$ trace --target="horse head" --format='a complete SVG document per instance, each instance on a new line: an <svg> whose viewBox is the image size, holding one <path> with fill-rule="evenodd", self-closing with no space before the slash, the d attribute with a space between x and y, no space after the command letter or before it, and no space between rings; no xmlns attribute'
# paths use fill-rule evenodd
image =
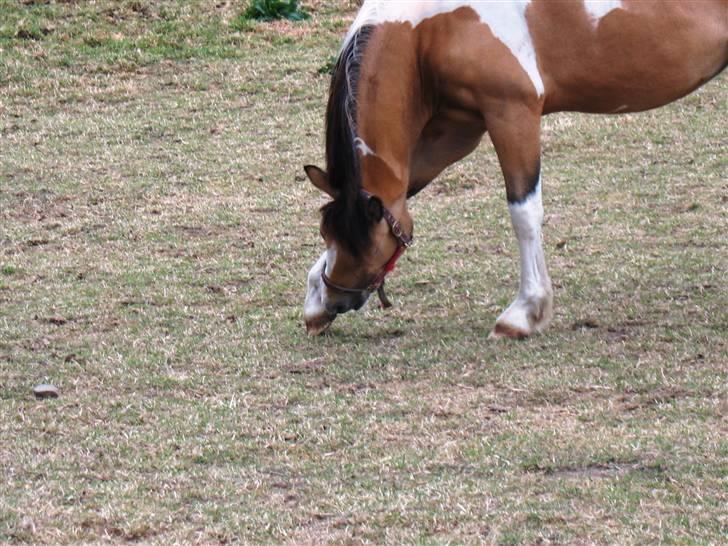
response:
<svg viewBox="0 0 728 546"><path fill-rule="evenodd" d="M348 311L361 309L374 291L379 293L383 306L388 308L389 304L383 291L384 278L393 268L400 255L411 243L412 237L406 234L401 224L384 204L381 198L362 190L347 194L333 187L326 172L314 166L306 166L305 170L310 181L318 188L334 199L323 207L320 232L327 248L308 273L307 293L304 305L304 318L309 334L316 335L325 331L337 316Z"/></svg>

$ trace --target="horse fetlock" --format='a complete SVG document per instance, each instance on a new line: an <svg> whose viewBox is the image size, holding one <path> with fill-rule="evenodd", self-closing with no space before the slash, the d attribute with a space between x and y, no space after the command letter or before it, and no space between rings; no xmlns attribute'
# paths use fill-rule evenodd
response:
<svg viewBox="0 0 728 546"><path fill-rule="evenodd" d="M531 318L534 331L542 331L549 323L553 315L553 294L551 290L546 292L536 301L532 307L533 312L530 318Z"/></svg>
<svg viewBox="0 0 728 546"><path fill-rule="evenodd" d="M495 338L505 337L515 339L522 339L536 332L542 331L548 324L553 314L553 296L551 290L541 291L537 294L531 294L527 296L522 294L499 316L490 337Z"/></svg>

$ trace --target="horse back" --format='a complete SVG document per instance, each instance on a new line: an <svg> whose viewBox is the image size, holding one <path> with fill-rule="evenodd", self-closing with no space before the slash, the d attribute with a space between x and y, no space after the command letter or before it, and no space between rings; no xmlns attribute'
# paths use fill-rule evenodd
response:
<svg viewBox="0 0 728 546"><path fill-rule="evenodd" d="M503 2L413 2L408 5L425 5L429 11L398 12L382 16L380 31L395 48L397 43L416 44L418 61L427 90L439 101L455 104L467 110L482 110L483 101L508 99L537 102L544 112L571 110L600 113L643 110L660 106L687 94L719 73L728 58L728 0L696 0L683 2L642 0L562 1L534 0Z"/></svg>
<svg viewBox="0 0 728 546"><path fill-rule="evenodd" d="M728 58L728 0L698 0L687 2L668 2L637 0L622 0L620 9L614 9L596 21L584 10L576 9L578 2L535 2L533 15L529 26L547 88L545 111L574 110L599 113L646 110L669 103L689 93L719 73L726 65Z"/></svg>

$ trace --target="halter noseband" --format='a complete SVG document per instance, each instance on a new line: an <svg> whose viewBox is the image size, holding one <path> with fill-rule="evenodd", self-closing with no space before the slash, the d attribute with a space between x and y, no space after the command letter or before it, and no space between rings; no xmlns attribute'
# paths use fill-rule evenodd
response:
<svg viewBox="0 0 728 546"><path fill-rule="evenodd" d="M326 266L322 269L322 279L325 285L330 288L345 293L361 294L370 293L376 290L381 302L382 308L386 309L392 306L392 304L385 294L384 287L385 277L394 269L397 261L408 247L413 243L413 236L404 232L401 224L386 207L383 207L383 217L389 226L391 233L397 241L397 247L391 257L382 267L380 271L368 284L365 288L350 288L341 286L332 282L325 272ZM366 198L370 198L371 194L361 189L361 194Z"/></svg>

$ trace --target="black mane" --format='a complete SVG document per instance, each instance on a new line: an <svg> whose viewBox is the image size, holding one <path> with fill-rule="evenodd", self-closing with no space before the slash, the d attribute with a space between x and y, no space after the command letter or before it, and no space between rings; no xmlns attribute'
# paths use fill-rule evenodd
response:
<svg viewBox="0 0 728 546"><path fill-rule="evenodd" d="M371 34L372 26L363 26L351 37L339 56L332 75L326 118L326 147L327 171L330 185L337 193L336 198L322 208L323 230L355 257L359 257L371 242L370 225L367 214L365 201L361 194L361 176L359 158L356 143L356 102L357 88L363 53Z"/></svg>

